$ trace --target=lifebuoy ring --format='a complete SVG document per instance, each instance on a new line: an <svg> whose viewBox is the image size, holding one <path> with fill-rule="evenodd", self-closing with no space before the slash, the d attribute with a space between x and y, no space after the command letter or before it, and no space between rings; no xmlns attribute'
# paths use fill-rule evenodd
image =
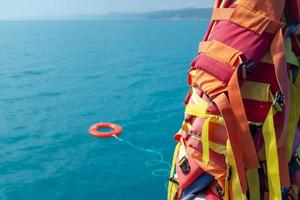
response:
<svg viewBox="0 0 300 200"><path fill-rule="evenodd" d="M94 136L97 137L112 137L118 135L122 132L122 127L116 124L110 123L105 123L101 122L103 123L99 123L92 125L89 129L89 133ZM111 131L107 132L102 132L98 130L102 128L108 128L112 129Z"/></svg>

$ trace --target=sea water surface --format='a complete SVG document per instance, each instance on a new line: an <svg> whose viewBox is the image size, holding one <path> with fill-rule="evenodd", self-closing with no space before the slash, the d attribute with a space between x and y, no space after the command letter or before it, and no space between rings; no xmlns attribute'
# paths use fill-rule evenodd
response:
<svg viewBox="0 0 300 200"><path fill-rule="evenodd" d="M198 42L202 39L208 21L123 21L87 22L0 22L0 29L0 191L0 200L117 200L123 199L140 200L166 200L166 186L174 145L173 136L179 128L183 117L183 101L188 90L186 74L191 61L197 53ZM113 138L100 139L92 137L87 133L90 125L102 121L119 123L124 130L119 139Z"/></svg>

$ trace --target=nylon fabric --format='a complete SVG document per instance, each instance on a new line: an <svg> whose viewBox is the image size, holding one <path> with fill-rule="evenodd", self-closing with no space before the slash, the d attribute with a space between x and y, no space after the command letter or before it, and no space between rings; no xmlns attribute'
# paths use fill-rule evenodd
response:
<svg viewBox="0 0 300 200"><path fill-rule="evenodd" d="M223 43L216 40L212 40L210 41L205 41L200 43L199 46L199 53L201 53L203 52L208 56L218 61L231 66L235 66L234 65L239 57L242 53L235 49Z"/></svg>
<svg viewBox="0 0 300 200"><path fill-rule="evenodd" d="M267 166L267 170L268 182L270 199L275 200L281 200L281 186L280 181L279 164L277 150L276 134L275 131L273 117L273 107L271 107L265 122L263 126L263 135L265 143L265 150Z"/></svg>
<svg viewBox="0 0 300 200"><path fill-rule="evenodd" d="M247 8L266 16L272 19L279 20L281 19L285 5L285 2L287 1L281 0L237 0L236 3L237 4L247 7Z"/></svg>
<svg viewBox="0 0 300 200"><path fill-rule="evenodd" d="M209 156L209 127L211 118L209 118L211 117L207 118L203 125L202 129L202 133L201 137L202 141L202 152L203 160L206 165L208 165L210 157Z"/></svg>
<svg viewBox="0 0 300 200"><path fill-rule="evenodd" d="M247 192L247 187L245 171L245 166L243 158L243 155L240 149L241 142L238 135L236 125L237 125L237 121L234 116L232 109L226 96L224 93L222 93L214 99L214 101L217 105L219 109L224 120L229 140L230 141L233 152L233 157L235 161L237 170L237 175L239 178L241 187L243 192Z"/></svg>
<svg viewBox="0 0 300 200"><path fill-rule="evenodd" d="M263 83L259 82L249 81L244 81L241 87L241 95L243 99L247 99L252 100L263 102L273 102L273 96L272 99L269 98L270 92L269 93L270 84Z"/></svg>
<svg viewBox="0 0 300 200"><path fill-rule="evenodd" d="M297 57L293 51L292 50L292 45L291 40L290 38L286 38L284 44L285 42L285 49L287 62L294 65L299 67L300 65L299 61Z"/></svg>
<svg viewBox="0 0 300 200"><path fill-rule="evenodd" d="M202 158L202 153L188 146L187 149L188 154L192 157L199 166L206 172L210 174L215 177L215 179L221 187L223 190L225 187L226 170L227 169L221 166L212 159L210 161L207 166L203 161Z"/></svg>
<svg viewBox="0 0 300 200"><path fill-rule="evenodd" d="M174 182L169 181L168 188L168 196L167 200L174 200L177 192L179 188L178 184L172 183ZM168 177L174 177L175 166L179 151L181 143L177 143L175 147L174 153L173 155L172 166L170 172L170 176Z"/></svg>
<svg viewBox="0 0 300 200"><path fill-rule="evenodd" d="M292 155L292 151L294 140L295 135L299 117L297 115L297 90L295 86L290 82L291 96L291 102L290 104L291 106L289 114L289 118L288 122L287 133L286 145L287 151L287 158L289 162L290 160Z"/></svg>
<svg viewBox="0 0 300 200"><path fill-rule="evenodd" d="M250 131L247 118L245 112L240 91L240 89L238 77L238 68L233 75L231 80L228 85L228 92L230 103L232 108L234 108L233 111L235 118L235 125L237 129L238 127L238 132L243 139L240 142L242 150L246 168L249 169L258 168L259 165L256 151L255 147Z"/></svg>
<svg viewBox="0 0 300 200"><path fill-rule="evenodd" d="M224 119L222 117L215 115L211 115L206 113L206 109L208 108L208 105L199 104L199 105L192 104L188 104L187 106L186 104L185 114L191 115L194 116L205 119L210 118L210 122L211 121L220 125L223 125L224 123Z"/></svg>
<svg viewBox="0 0 300 200"><path fill-rule="evenodd" d="M249 190L250 200L259 200L260 198L260 189L259 178L258 169L250 169L246 172L248 184Z"/></svg>
<svg viewBox="0 0 300 200"><path fill-rule="evenodd" d="M231 188L231 195L232 199L237 200L247 200L245 193L243 193L240 183L239 177L237 173L236 159L234 159L234 156L232 148L230 144L230 141L228 141L226 145L227 149L226 154L227 154L227 158L228 166L230 166L231 170L231 178L229 177L227 178L232 180L227 180L231 183L231 187L228 187L228 189Z"/></svg>
<svg viewBox="0 0 300 200"><path fill-rule="evenodd" d="M252 31L260 35L265 31L273 34L277 32L284 25L280 21L274 20L266 16L265 16L258 12L253 11L253 10L241 5L236 5L236 7L234 8L218 8L214 9L214 11L212 15L212 20L227 20L239 25Z"/></svg>
<svg viewBox="0 0 300 200"><path fill-rule="evenodd" d="M278 146L280 147L284 145L286 140L288 119L290 108L290 96L289 81L287 73L287 68L284 43L283 37L282 30L281 30L276 33L276 34L271 45L271 54L272 54L275 71L276 76L281 92L283 93L285 106L284 113L284 123L280 137L278 142Z"/></svg>

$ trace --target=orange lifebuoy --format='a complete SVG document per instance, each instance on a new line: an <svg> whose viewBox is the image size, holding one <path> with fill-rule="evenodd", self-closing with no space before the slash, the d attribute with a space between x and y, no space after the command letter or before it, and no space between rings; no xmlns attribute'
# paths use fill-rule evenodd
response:
<svg viewBox="0 0 300 200"><path fill-rule="evenodd" d="M89 129L89 133L94 136L97 137L110 137L118 135L122 132L122 127L116 124L110 123L105 123L101 122L103 123L99 123L92 125ZM98 130L102 128L108 128L112 129L111 131L107 132L102 132Z"/></svg>

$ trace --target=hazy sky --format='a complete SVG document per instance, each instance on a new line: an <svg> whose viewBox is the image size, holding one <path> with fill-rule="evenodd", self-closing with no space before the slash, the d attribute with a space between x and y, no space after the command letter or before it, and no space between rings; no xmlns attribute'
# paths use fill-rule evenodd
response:
<svg viewBox="0 0 300 200"><path fill-rule="evenodd" d="M20 18L24 17L37 16L52 16L84 14L100 14L108 12L117 12L121 11L130 12L139 12L155 10L166 9L173 9L185 7L209 7L213 6L213 0L0 0L0 19Z"/></svg>

